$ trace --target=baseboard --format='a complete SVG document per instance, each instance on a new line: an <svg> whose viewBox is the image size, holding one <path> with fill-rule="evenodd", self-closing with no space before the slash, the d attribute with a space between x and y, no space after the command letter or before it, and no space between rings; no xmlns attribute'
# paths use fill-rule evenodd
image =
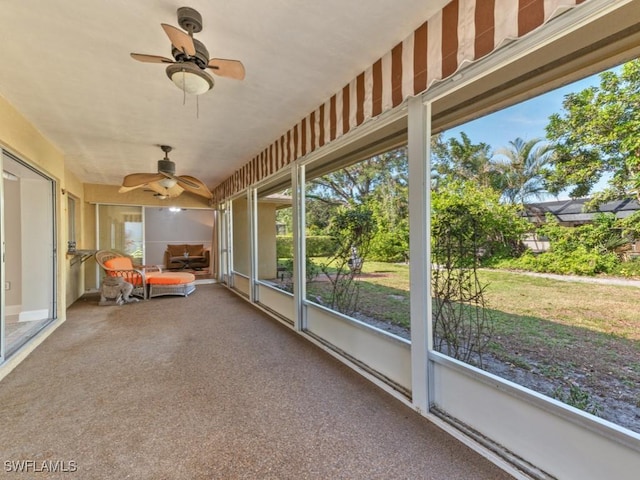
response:
<svg viewBox="0 0 640 480"><path fill-rule="evenodd" d="M49 318L49 311L46 309L39 310L23 311L19 313L19 317L18 321L21 322L36 321L43 320Z"/></svg>

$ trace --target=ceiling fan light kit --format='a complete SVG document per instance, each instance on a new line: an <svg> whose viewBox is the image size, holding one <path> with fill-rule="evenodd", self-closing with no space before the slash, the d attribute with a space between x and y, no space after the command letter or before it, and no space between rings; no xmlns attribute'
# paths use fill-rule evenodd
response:
<svg viewBox="0 0 640 480"><path fill-rule="evenodd" d="M193 63L184 62L182 63L176 63L168 66L166 70L167 75L177 87L187 94L200 95L210 90L214 85L214 79L208 74Z"/></svg>
<svg viewBox="0 0 640 480"><path fill-rule="evenodd" d="M158 183L165 188L169 189L173 187L177 184L177 179L173 178L166 178L164 179L159 181Z"/></svg>

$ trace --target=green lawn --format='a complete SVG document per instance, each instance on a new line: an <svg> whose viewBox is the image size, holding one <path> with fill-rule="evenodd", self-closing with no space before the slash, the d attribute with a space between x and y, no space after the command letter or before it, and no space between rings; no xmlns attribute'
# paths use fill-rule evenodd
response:
<svg viewBox="0 0 640 480"><path fill-rule="evenodd" d="M582 328L605 334L633 340L640 340L640 324L638 310L640 302L640 292L639 288L562 281L497 270L480 270L480 279L483 284L487 284L486 299L489 308L496 312L500 324L510 316L515 316L547 321L556 324ZM401 325L409 326L409 265L367 261L363 267L360 299L363 313L385 320L391 320ZM313 282L313 291L323 291L322 287L314 285L322 282ZM320 274L317 280L322 280L324 274ZM317 263L326 259L315 259Z"/></svg>

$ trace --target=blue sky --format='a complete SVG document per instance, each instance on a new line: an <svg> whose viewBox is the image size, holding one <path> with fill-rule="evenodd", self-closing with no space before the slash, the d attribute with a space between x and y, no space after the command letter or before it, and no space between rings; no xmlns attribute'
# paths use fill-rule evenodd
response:
<svg viewBox="0 0 640 480"><path fill-rule="evenodd" d="M594 75L529 100L462 125L444 132L444 138L456 137L460 139L460 132L465 132L472 143L477 144L483 142L489 144L493 151L509 146L509 142L519 137L526 141L536 138L545 139L545 127L551 114L561 112L564 96L568 93L580 91L589 86L599 84L599 75ZM601 189L606 182L599 182L597 190ZM558 199L567 199L567 195L561 194Z"/></svg>
<svg viewBox="0 0 640 480"><path fill-rule="evenodd" d="M491 145L494 150L508 146L508 142L519 137L526 141L536 138L544 139L545 135L544 129L548 122L548 118L551 114L561 112L563 98L567 93L580 91L589 86L600 83L596 75L547 93L535 98L462 125L446 132L446 137L458 136L461 131L465 132L473 143L483 142Z"/></svg>

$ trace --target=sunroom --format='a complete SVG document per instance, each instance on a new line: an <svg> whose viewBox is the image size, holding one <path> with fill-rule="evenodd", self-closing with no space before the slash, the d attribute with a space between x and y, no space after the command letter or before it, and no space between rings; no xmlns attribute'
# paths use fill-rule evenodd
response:
<svg viewBox="0 0 640 480"><path fill-rule="evenodd" d="M122 69L107 55L105 72L100 70L102 50L129 42L123 64L132 50L156 54L158 42L137 34L115 41L115 17L93 1L76 11L60 4L48 11L51 18L20 27L5 41L20 44L3 54L8 72L0 73L0 142L4 175L2 191L2 239L21 262L2 255L2 374L3 378L65 321L67 307L100 287L100 274L91 258L109 231L100 225L101 209L114 206L151 224L151 209L168 207L166 199L144 189L118 194L119 177L153 170L154 157L143 159L159 145L174 144L179 172L201 178L213 194L210 200L187 192L171 201L171 206L205 212L211 219L212 277L232 295L261 310L265 320L280 323L514 475L524 478L634 478L640 466L640 433L636 403L627 402L629 422L580 406L562 391L531 385L514 374L521 366L513 359L488 369L476 355L459 356L438 330L433 277L440 267L433 262L435 137L462 131L480 121L637 59L640 48L640 9L637 1L570 1L493 2L456 0L451 2L395 2L390 13L386 2L377 2L359 19L355 3L332 2L326 5L233 6L195 2L204 19L227 15L233 28L215 25L228 36L214 54L242 59L247 72L245 80L219 78L213 90L197 96L175 89L156 65L128 65ZM362 235L369 217L356 209L342 209L326 195L340 176L351 180L360 197L341 203L353 207L370 192L354 170L374 167L387 196L400 195L385 217L392 235L382 242L387 247L402 224L407 241L393 265L367 271L367 254L372 247L361 236L317 233L339 216L354 235ZM21 64L76 16L82 20L77 36L96 51L79 51L83 61L65 74L47 73L70 89L60 98L33 90L42 79L37 66L31 73ZM330 76L321 75L306 62L321 50L295 22L299 16L319 16L331 39L321 62L337 61ZM117 6L125 25L171 23L177 7L139 6ZM28 304L34 328L19 348L7 350L6 332L14 303ZM71 94L87 78L76 69L105 77L111 91L99 100ZM362 280L393 276L385 268L400 272L404 283L378 286L369 296L385 298L367 309L351 302L367 300ZM26 295L15 301L6 285L19 270L23 287L31 282L42 295ZM523 370L555 372L561 363L544 352ZM396 302L406 322L399 327L374 316ZM137 97L123 131L117 122L124 121L118 87ZM624 392L640 402L634 380L638 364L632 356ZM547 305L538 298L529 315L545 319ZM142 244L143 263L158 263L146 244ZM254 53L247 52L249 30L261 47ZM27 5L10 9L11 22L17 23ZM291 92L275 91L278 76L298 78L282 82ZM567 350L589 349L589 344L573 345L573 337L561 345ZM90 112L96 126L81 127L81 115ZM599 370L599 364L581 365L576 354L577 371ZM24 225L18 241L5 225ZM507 298L490 306L494 311L507 312ZM521 327L518 348L526 347L528 331ZM68 242L78 244L81 254L66 254ZM144 123L155 112L172 115ZM630 351L638 353L638 340L630 337ZM265 79L252 78L251 63ZM325 79L322 86L311 81L314 75ZM403 18L396 26L384 16ZM573 309L579 309L581 298L573 297ZM296 61L311 70L295 71ZM356 47L339 51L340 42ZM42 220L26 221L37 211ZM164 86L172 95L156 95ZM339 28L354 22L354 31ZM206 118L219 108L221 116ZM257 19L260 10L269 22ZM627 297L638 299L635 289Z"/></svg>

